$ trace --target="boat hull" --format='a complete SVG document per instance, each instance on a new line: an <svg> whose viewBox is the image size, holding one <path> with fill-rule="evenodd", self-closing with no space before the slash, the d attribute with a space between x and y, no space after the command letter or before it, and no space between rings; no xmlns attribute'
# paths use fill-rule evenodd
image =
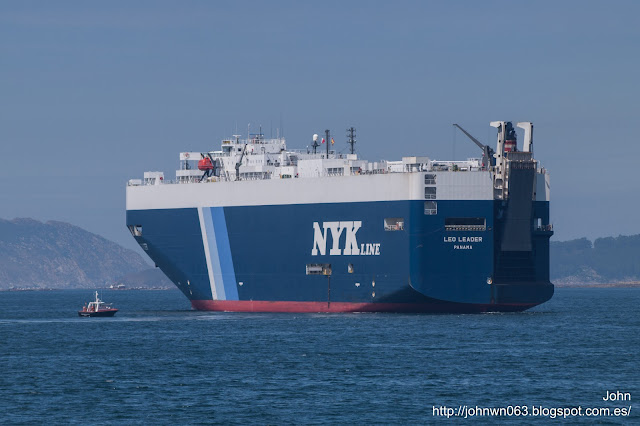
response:
<svg viewBox="0 0 640 426"><path fill-rule="evenodd" d="M445 303L360 303L338 302L331 303L325 302L290 302L268 301L228 301L195 300L191 302L193 309L207 311L234 312L292 313L345 313L368 312L407 313L474 313L497 312L520 312L535 306L535 304L467 304Z"/></svg>
<svg viewBox="0 0 640 426"><path fill-rule="evenodd" d="M261 312L501 312L522 311L545 302L552 297L555 288L549 281L548 235L532 235L532 251L520 256L511 256L506 273L501 272L499 235L500 225L494 200L465 200L439 201L437 215L426 215L424 201L397 201L257 206L246 206L127 210L127 225L143 231L134 237L155 263L189 299L195 310ZM484 228L453 231L445 227L445 219L451 217L485 218ZM534 202L535 215L548 221L548 201ZM402 219L402 225L391 231L386 224L389 218ZM309 265L325 265L324 273L309 273Z"/></svg>
<svg viewBox="0 0 640 426"><path fill-rule="evenodd" d="M107 310L102 310L95 312L82 311L78 311L78 315L81 317L113 317L118 310L119 309L111 309Z"/></svg>

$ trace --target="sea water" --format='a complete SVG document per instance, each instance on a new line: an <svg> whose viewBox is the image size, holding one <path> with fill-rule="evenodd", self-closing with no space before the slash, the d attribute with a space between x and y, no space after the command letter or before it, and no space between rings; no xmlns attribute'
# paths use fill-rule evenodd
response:
<svg viewBox="0 0 640 426"><path fill-rule="evenodd" d="M640 288L573 289L559 288L551 301L524 313L455 315L359 314L262 314L193 312L187 299L177 291L103 291L102 298L121 310L112 318L79 318L76 311L93 297L92 290L0 292L0 424L230 424L352 423L363 424L424 424L453 418L454 422L501 423L507 421L528 424L566 417L567 422L626 424L640 421L639 395ZM606 394L617 392L631 397L605 401ZM589 407L593 416L584 415Z"/></svg>

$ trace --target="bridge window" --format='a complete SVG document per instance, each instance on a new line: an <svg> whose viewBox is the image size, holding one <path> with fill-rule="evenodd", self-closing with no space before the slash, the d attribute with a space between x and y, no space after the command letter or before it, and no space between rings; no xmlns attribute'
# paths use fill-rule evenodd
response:
<svg viewBox="0 0 640 426"><path fill-rule="evenodd" d="M470 217L466 217L464 218L445 218L445 231L486 231L486 218Z"/></svg>
<svg viewBox="0 0 640 426"><path fill-rule="evenodd" d="M384 227L385 231L399 231L404 230L404 219L402 218L385 218L384 221Z"/></svg>
<svg viewBox="0 0 640 426"><path fill-rule="evenodd" d="M425 199L429 199L434 200L436 199L436 187L425 187Z"/></svg>
<svg viewBox="0 0 640 426"><path fill-rule="evenodd" d="M434 174L426 174L425 177L425 184L428 185L435 185L436 183L436 175Z"/></svg>
<svg viewBox="0 0 640 426"><path fill-rule="evenodd" d="M435 201L425 201L424 206L424 214L427 215L436 215L437 213L437 202Z"/></svg>

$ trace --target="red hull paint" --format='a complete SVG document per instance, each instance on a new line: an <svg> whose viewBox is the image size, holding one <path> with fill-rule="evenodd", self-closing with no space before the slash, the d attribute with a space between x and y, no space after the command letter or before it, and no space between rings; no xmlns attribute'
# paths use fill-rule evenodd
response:
<svg viewBox="0 0 640 426"><path fill-rule="evenodd" d="M278 312L301 313L317 313L374 312L425 313L469 313L492 312L516 312L523 311L537 305L535 304L472 304L440 303L363 303L333 302L329 304L325 302L296 302L274 301L225 301L203 300L191 300L193 309L210 311L245 312Z"/></svg>

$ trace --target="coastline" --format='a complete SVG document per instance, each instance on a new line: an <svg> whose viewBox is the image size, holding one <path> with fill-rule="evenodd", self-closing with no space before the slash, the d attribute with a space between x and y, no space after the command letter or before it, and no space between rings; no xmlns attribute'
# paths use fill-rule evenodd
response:
<svg viewBox="0 0 640 426"><path fill-rule="evenodd" d="M600 283L578 283L564 282L552 283L558 288L640 288L640 281L629 281L627 282L622 282Z"/></svg>
<svg viewBox="0 0 640 426"><path fill-rule="evenodd" d="M136 287L121 289L115 289L107 287L85 288L74 287L72 288L28 288L18 288L0 289L0 292L16 292L39 291L66 291L71 290L75 291L80 290L92 291L96 290L105 291L103 290L114 291L129 291L133 290L154 291L167 291L178 290L177 288L171 287Z"/></svg>
<svg viewBox="0 0 640 426"><path fill-rule="evenodd" d="M91 290L126 291L138 290L147 291L167 291L178 290L176 287L141 287L121 288L119 289L106 287L86 288L80 288L76 287L70 288L31 288L25 287L23 288L0 288L0 292L52 291L81 290ZM630 281L626 282L598 283L578 283L564 282L552 283L558 288L640 288L640 281Z"/></svg>

